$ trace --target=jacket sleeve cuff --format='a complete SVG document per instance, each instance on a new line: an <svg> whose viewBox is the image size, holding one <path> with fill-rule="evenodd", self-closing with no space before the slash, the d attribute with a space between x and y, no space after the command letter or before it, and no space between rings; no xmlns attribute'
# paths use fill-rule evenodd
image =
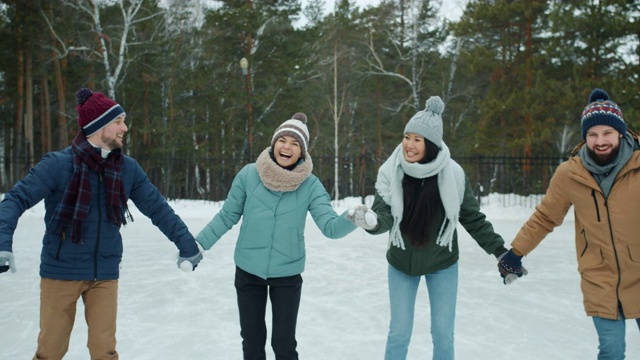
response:
<svg viewBox="0 0 640 360"><path fill-rule="evenodd" d="M493 253L493 255L497 258L504 253L506 253L508 250L503 246L499 246Z"/></svg>

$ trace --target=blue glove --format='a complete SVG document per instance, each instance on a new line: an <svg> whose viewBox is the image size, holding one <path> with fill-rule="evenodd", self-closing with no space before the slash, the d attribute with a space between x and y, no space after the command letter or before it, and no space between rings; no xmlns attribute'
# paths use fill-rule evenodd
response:
<svg viewBox="0 0 640 360"><path fill-rule="evenodd" d="M12 252L6 251L0 251L0 273L7 272L5 271L11 270L14 274L17 270L15 265L14 256Z"/></svg>
<svg viewBox="0 0 640 360"><path fill-rule="evenodd" d="M196 255L189 257L178 257L177 264L179 268L186 272L189 272L194 271L198 264L203 258L203 254L199 251Z"/></svg>
<svg viewBox="0 0 640 360"><path fill-rule="evenodd" d="M521 260L523 256L519 256L514 253L512 249L505 253L504 253L498 257L498 263L497 265L501 276L505 285L509 285L516 280L521 277L528 274L528 272L522 265Z"/></svg>

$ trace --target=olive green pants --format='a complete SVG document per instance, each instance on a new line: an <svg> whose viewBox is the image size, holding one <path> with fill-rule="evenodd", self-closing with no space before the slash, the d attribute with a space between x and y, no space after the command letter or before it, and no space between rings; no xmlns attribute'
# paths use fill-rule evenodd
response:
<svg viewBox="0 0 640 360"><path fill-rule="evenodd" d="M82 297L85 310L85 319L88 326L88 339L87 346L92 360L119 359L116 350L116 329L118 280L104 281L72 281L41 278L40 309L40 330L37 350L33 360L61 360L68 350L70 337L76 316L77 300Z"/></svg>

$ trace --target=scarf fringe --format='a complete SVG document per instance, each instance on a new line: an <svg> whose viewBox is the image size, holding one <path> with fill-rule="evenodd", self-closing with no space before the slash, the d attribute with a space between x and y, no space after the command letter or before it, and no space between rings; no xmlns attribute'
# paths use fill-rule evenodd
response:
<svg viewBox="0 0 640 360"><path fill-rule="evenodd" d="M428 164L407 163L402 152L402 145L398 146L380 168L375 186L378 193L390 207L394 222L389 232L388 250L392 245L405 250L404 240L399 227L403 214L403 200L402 179L405 173L410 176L417 178L423 178L438 175L438 185L446 216L440 228L436 242L437 245L447 247L452 251L453 243L453 236L458 223L460 207L464 198L465 184L465 174L461 167L454 161L450 157L448 148L442 143L443 148L437 158Z"/></svg>

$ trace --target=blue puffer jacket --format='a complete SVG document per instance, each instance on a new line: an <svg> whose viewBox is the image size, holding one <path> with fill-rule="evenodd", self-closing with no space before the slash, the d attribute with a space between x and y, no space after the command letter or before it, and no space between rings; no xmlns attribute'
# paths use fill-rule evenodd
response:
<svg viewBox="0 0 640 360"><path fill-rule="evenodd" d="M64 192L73 172L72 149L68 147L62 151L49 153L20 181L6 194L0 205L0 251L12 251L13 234L20 216L28 209L44 199L46 228L41 255L40 277L65 280L109 280L118 279L123 249L120 227L106 219L106 192L97 173L90 170L91 194L91 206L88 218L83 224L82 241L77 244L68 240L70 236L65 236L66 241L58 234L51 233L49 227L55 208L62 199ZM175 213L135 160L125 155L122 167L122 177L127 198L132 200L138 209L152 221L180 249L180 256L188 257L197 254L198 250L193 237L182 220Z"/></svg>
<svg viewBox="0 0 640 360"><path fill-rule="evenodd" d="M195 238L207 251L232 227L242 218L242 222L235 250L234 260L238 267L263 279L301 274L304 270L306 256L304 235L307 212L310 212L315 223L325 236L333 239L343 237L356 228L344 215L338 215L332 207L328 193L317 177L312 174L302 182L296 191L273 191L266 188L260 178L255 164L247 164L236 176L223 207Z"/></svg>

